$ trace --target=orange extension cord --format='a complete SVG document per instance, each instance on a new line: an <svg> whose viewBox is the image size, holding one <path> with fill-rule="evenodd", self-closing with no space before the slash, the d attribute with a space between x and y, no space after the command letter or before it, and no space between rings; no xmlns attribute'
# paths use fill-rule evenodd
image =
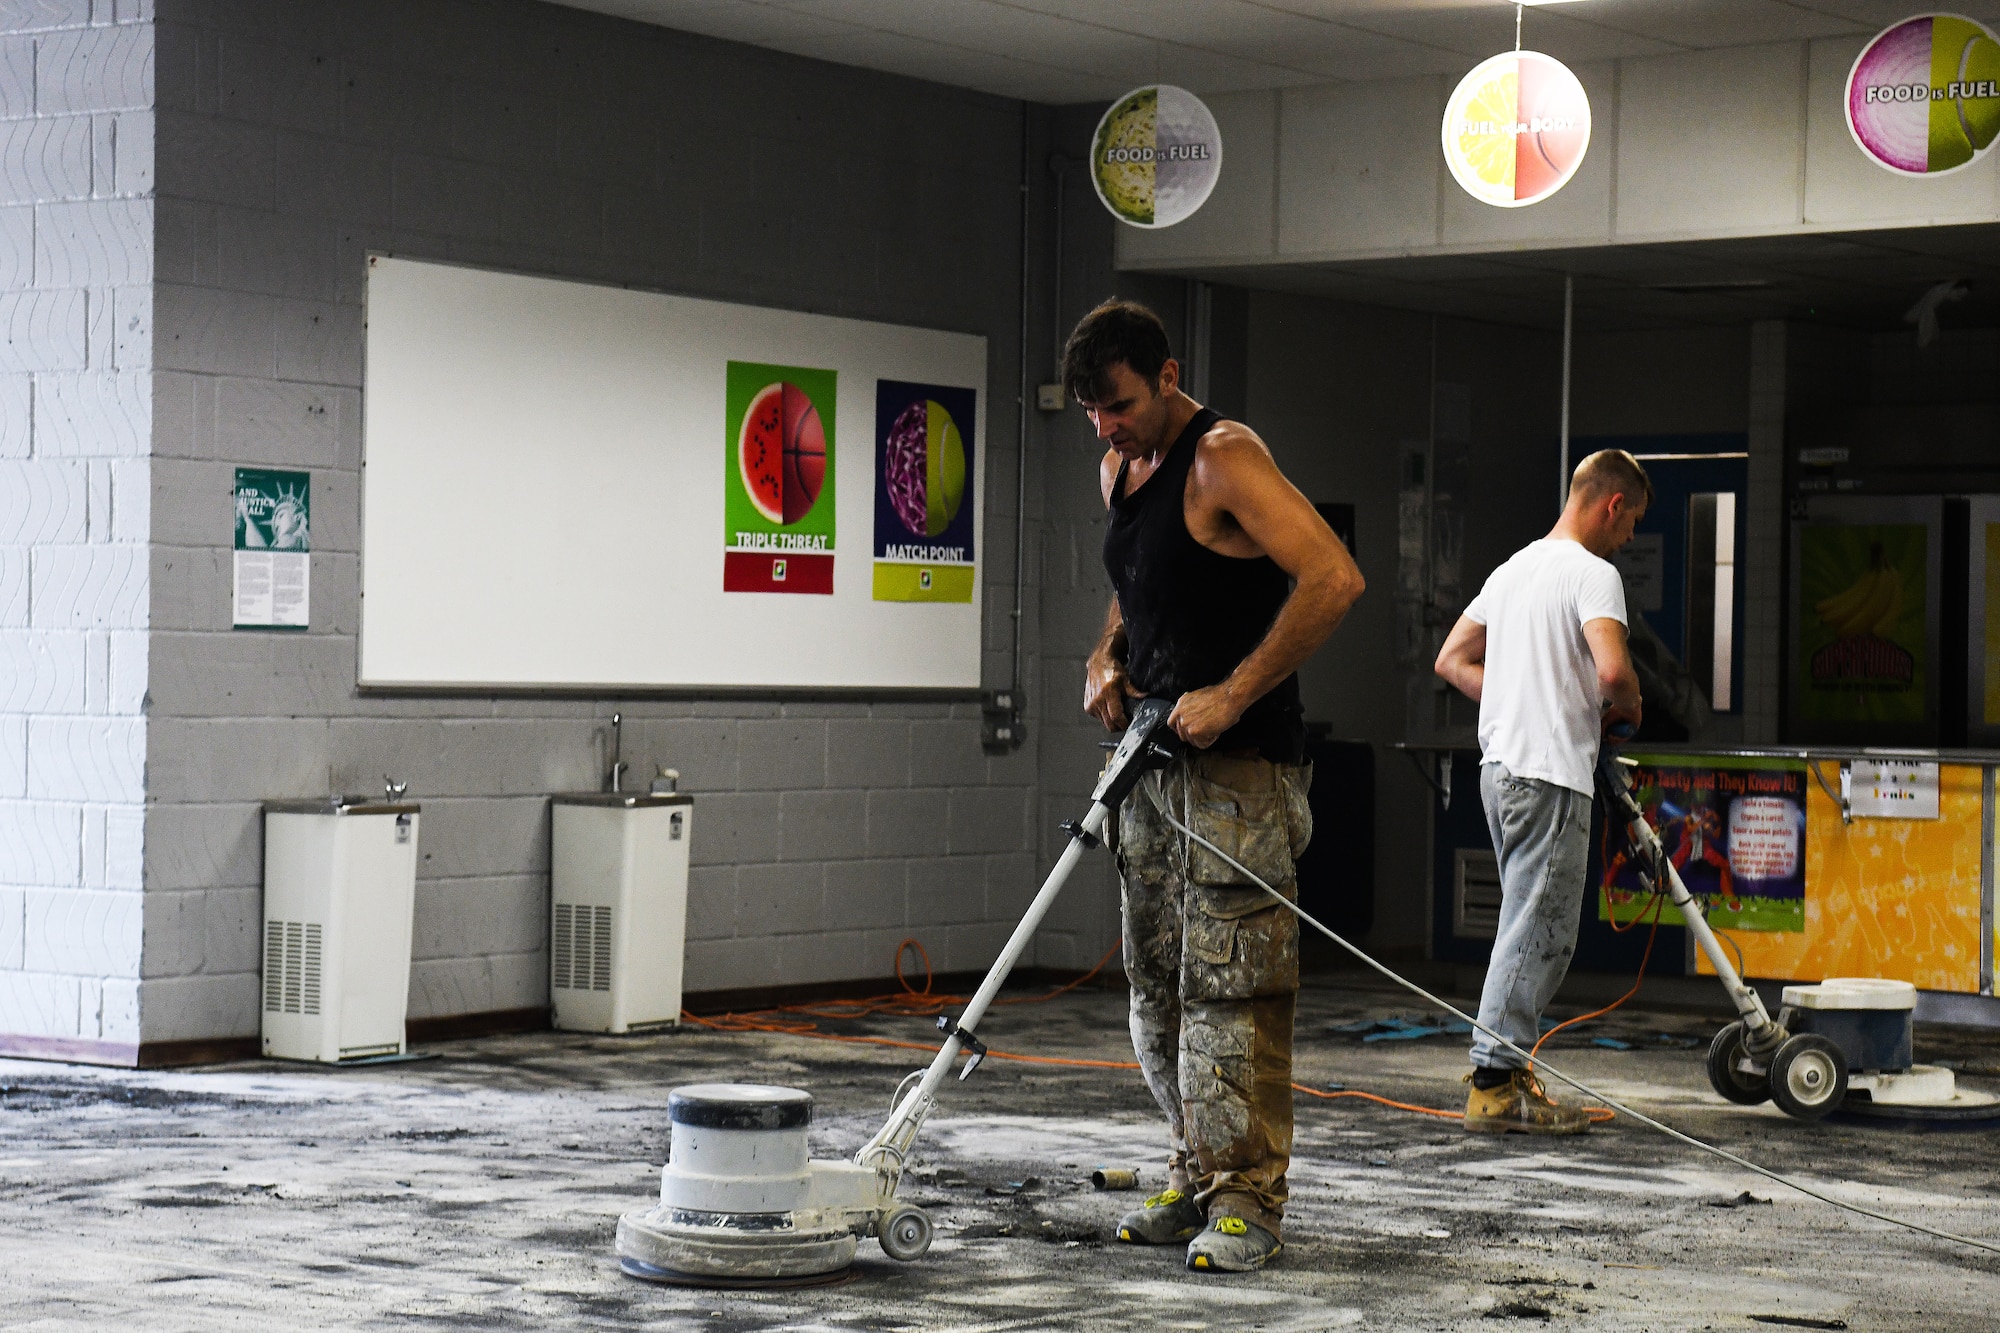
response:
<svg viewBox="0 0 2000 1333"><path fill-rule="evenodd" d="M930 1018L967 1002L969 997L932 992L933 972L924 946L913 937L899 942L893 967L901 992L849 1001L822 1001L703 1018L683 1010L683 1020L717 1032L757 1032L936 1053L938 1045L872 1036L831 1033L819 1030L818 1021L852 1020L876 1016ZM1410 1113L1461 1121L1465 1113L1406 1103L1361 1090L1326 1091L1294 1083L1293 1090L1322 1100L1359 1099ZM1662 897L1656 893L1646 951L1634 987L1609 1006L1562 1023L1543 1035L1530 1053L1531 1057L1553 1033L1611 1012L1639 992L1657 933ZM1065 1067L1138 1070L1137 1063L1040 1056L990 1049L986 1058ZM1114 945L1089 972L1043 994L995 999L994 1006L1043 1003L1078 987L1095 978L1120 950L1122 943ZM913 948L923 964L926 976L920 990L903 974L904 955ZM1607 1108L1586 1107L1598 1124L1616 1117ZM1638 919L1624 927L1612 926L1621 933L1638 925Z"/></svg>

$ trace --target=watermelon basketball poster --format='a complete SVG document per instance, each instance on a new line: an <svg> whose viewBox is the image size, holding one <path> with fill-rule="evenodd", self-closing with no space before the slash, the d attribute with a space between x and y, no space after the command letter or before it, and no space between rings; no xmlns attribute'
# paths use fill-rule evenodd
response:
<svg viewBox="0 0 2000 1333"><path fill-rule="evenodd" d="M724 591L832 594L835 539L835 401L837 378L835 371L729 361L726 374Z"/></svg>
<svg viewBox="0 0 2000 1333"><path fill-rule="evenodd" d="M877 382L873 598L877 601L971 603L973 594L975 525L973 431L976 396L974 390L885 380Z"/></svg>

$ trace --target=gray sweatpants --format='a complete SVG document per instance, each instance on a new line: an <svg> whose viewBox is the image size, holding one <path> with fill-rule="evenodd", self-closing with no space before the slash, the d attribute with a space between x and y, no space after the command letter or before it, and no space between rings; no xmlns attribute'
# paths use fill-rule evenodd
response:
<svg viewBox="0 0 2000 1333"><path fill-rule="evenodd" d="M1530 1050L1539 1036L1539 1016L1559 988L1573 957L1586 875L1592 797L1547 781L1514 776L1500 763L1485 763L1480 770L1481 798L1498 859L1503 895L1496 936L1478 1011L1479 1024ZM1522 1068L1524 1060L1482 1033L1475 1033L1470 1056L1474 1067Z"/></svg>

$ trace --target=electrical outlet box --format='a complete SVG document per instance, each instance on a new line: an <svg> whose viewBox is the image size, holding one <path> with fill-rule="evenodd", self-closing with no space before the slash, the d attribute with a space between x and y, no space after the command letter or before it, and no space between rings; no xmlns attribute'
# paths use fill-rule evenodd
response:
<svg viewBox="0 0 2000 1333"><path fill-rule="evenodd" d="M988 754L1007 754L1017 749L1025 742L1025 698L1018 689L1002 689L987 692L982 703L982 746Z"/></svg>
<svg viewBox="0 0 2000 1333"><path fill-rule="evenodd" d="M1066 397L1063 387L1060 383L1047 383L1036 386L1036 403L1039 410L1047 412L1060 412L1066 407Z"/></svg>

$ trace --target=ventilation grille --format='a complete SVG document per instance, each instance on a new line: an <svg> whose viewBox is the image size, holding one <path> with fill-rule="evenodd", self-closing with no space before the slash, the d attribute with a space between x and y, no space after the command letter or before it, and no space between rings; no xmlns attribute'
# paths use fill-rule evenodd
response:
<svg viewBox="0 0 2000 1333"><path fill-rule="evenodd" d="M557 903L554 907L554 925L551 954L552 958L553 984L556 988L607 992L611 989L612 907Z"/></svg>
<svg viewBox="0 0 2000 1333"><path fill-rule="evenodd" d="M266 924L264 972L264 1011L271 1013L319 1015L321 1006L322 956L322 924L269 920Z"/></svg>
<svg viewBox="0 0 2000 1333"><path fill-rule="evenodd" d="M1460 938L1493 939L1496 935L1502 897L1501 882L1495 852L1459 848L1455 853L1455 866L1453 904L1453 934Z"/></svg>

